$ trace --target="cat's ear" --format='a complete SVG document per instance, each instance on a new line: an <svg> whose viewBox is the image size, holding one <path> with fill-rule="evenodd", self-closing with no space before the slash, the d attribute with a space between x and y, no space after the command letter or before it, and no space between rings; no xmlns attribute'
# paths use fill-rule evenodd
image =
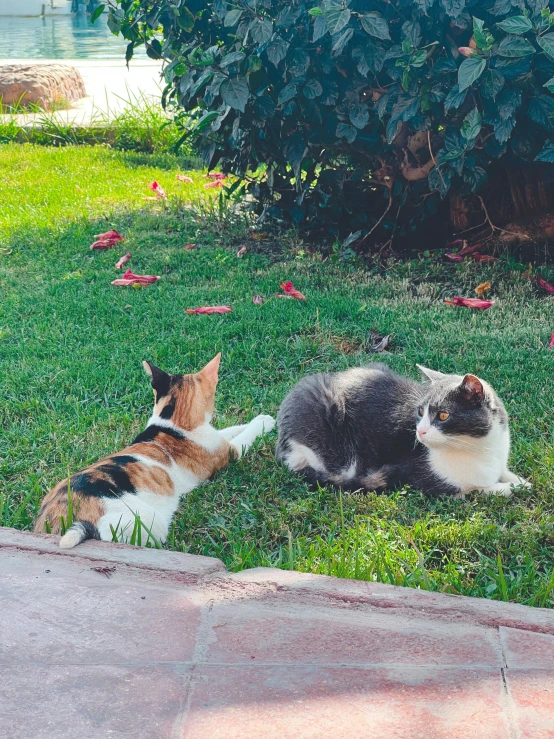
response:
<svg viewBox="0 0 554 739"><path fill-rule="evenodd" d="M216 385L218 381L218 372L220 364L221 358L221 351L197 374L205 378L209 381L214 385Z"/></svg>
<svg viewBox="0 0 554 739"><path fill-rule="evenodd" d="M143 366L147 374L150 375L152 387L156 393L158 399L169 392L170 380L170 375L161 370L154 365L146 361L143 361Z"/></svg>
<svg viewBox="0 0 554 739"><path fill-rule="evenodd" d="M429 369L421 365L417 364L415 365L423 375L425 377L432 382L435 382L447 376L443 373Z"/></svg>
<svg viewBox="0 0 554 739"><path fill-rule="evenodd" d="M485 391L482 382L475 376L467 373L464 377L459 387L460 392L464 400L475 405L482 403L485 398Z"/></svg>

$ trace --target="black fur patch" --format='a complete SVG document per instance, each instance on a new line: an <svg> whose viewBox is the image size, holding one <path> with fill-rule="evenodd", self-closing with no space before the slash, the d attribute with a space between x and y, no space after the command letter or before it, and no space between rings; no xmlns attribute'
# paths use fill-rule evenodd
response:
<svg viewBox="0 0 554 739"><path fill-rule="evenodd" d="M156 439L159 434L166 434L174 438L179 439L185 438L184 434L176 429L159 426L152 424L139 434L135 438L131 443L132 445L144 442L150 442Z"/></svg>
<svg viewBox="0 0 554 739"><path fill-rule="evenodd" d="M101 540L100 534L98 529L95 525L88 521L77 521L82 527L84 531L86 537L82 540L90 539Z"/></svg>
<svg viewBox="0 0 554 739"><path fill-rule="evenodd" d="M170 400L164 407L159 415L160 418L168 420L172 417L175 410L175 400Z"/></svg>
<svg viewBox="0 0 554 739"><path fill-rule="evenodd" d="M106 479L98 479L93 471L80 473L71 477L70 484L71 490L81 494L97 497L119 498L126 493L136 494L136 490L125 468L128 463L135 461L134 457L130 455L120 455L97 467L97 471L103 473Z"/></svg>
<svg viewBox="0 0 554 739"><path fill-rule="evenodd" d="M440 407L429 406L430 422L446 435L459 436L463 435L478 438L484 437L490 432L492 423L492 415L487 403L475 404L466 402L459 394L453 393L446 398ZM442 411L446 411L450 414L446 421L441 422L438 415Z"/></svg>

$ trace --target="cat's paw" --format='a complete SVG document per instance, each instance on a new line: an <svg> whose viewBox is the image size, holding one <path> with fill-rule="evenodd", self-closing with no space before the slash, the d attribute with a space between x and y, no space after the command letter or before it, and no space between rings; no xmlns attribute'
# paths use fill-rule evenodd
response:
<svg viewBox="0 0 554 739"><path fill-rule="evenodd" d="M272 431L276 424L276 420L269 415L265 414L259 414L253 421L260 429L260 433L268 433Z"/></svg>
<svg viewBox="0 0 554 739"><path fill-rule="evenodd" d="M532 487L532 483L524 479L525 478L518 477L517 480L510 483L512 487L512 488L521 489L531 490L533 486Z"/></svg>

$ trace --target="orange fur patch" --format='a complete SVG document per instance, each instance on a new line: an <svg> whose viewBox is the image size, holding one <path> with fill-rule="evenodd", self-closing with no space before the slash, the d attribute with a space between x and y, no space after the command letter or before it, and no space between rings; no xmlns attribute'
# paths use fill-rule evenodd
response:
<svg viewBox="0 0 554 739"><path fill-rule="evenodd" d="M51 533L56 534L61 533L61 518L67 523L68 511L68 491L67 478L54 487L45 497L33 528L33 533L47 533L46 524L48 523ZM104 509L101 498L84 495L72 491L73 511L73 520L89 521L95 525L104 513Z"/></svg>
<svg viewBox="0 0 554 739"><path fill-rule="evenodd" d="M157 494L167 496L172 496L174 492L174 487L170 477L167 472L159 467L150 467L140 463L140 462L126 464L125 469L132 483L137 490L148 491Z"/></svg>

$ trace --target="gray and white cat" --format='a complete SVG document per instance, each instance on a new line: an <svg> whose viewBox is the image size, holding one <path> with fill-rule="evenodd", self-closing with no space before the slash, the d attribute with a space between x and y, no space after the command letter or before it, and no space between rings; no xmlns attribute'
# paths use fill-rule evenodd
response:
<svg viewBox="0 0 554 739"><path fill-rule="evenodd" d="M380 490L409 485L431 496L442 495L461 497L473 490L509 497L514 487L531 485L508 469L510 437L507 413L501 400L489 384L473 375L446 375L417 365L427 381L420 383L398 375L385 365L374 364L337 373L304 377L290 392L281 405L277 419L279 434L276 452L277 459L313 483L329 483L351 490Z"/></svg>

